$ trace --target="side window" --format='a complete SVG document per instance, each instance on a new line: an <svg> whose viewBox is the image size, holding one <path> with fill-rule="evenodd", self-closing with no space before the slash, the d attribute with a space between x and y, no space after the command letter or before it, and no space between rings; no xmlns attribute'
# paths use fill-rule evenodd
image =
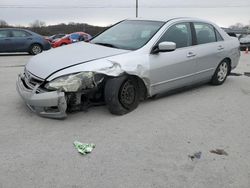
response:
<svg viewBox="0 0 250 188"><path fill-rule="evenodd" d="M215 29L215 30L217 41L223 41L224 40L219 32Z"/></svg>
<svg viewBox="0 0 250 188"><path fill-rule="evenodd" d="M195 31L196 31L197 41L198 44L203 44L207 43L216 42L216 38L214 29L212 25L204 23L194 23Z"/></svg>
<svg viewBox="0 0 250 188"><path fill-rule="evenodd" d="M178 48L187 47L192 45L192 36L191 32L190 25L189 23L180 23L175 25L174 25L169 28L164 34L158 42L158 44L161 42L167 41L170 42L175 42L176 44L176 48Z"/></svg>
<svg viewBox="0 0 250 188"><path fill-rule="evenodd" d="M10 37L9 36L9 31L5 30L0 30L0 38Z"/></svg>
<svg viewBox="0 0 250 188"><path fill-rule="evenodd" d="M17 30L13 30L12 33L13 37L25 37L30 35L30 34L24 31Z"/></svg>

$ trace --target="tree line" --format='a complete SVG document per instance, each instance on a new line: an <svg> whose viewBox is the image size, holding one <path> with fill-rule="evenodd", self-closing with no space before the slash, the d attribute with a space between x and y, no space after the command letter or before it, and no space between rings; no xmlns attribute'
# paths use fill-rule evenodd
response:
<svg viewBox="0 0 250 188"><path fill-rule="evenodd" d="M4 20L0 20L0 28L11 27L27 29L37 33L44 36L50 36L56 34L63 33L67 34L75 32L81 32L79 31L85 32L93 36L94 36L103 31L108 27L103 27L90 25L85 23L79 23L69 22L68 24L62 23L55 25L50 25L46 26L46 23L42 21L38 20L36 20L27 27L21 26L14 26L10 25Z"/></svg>

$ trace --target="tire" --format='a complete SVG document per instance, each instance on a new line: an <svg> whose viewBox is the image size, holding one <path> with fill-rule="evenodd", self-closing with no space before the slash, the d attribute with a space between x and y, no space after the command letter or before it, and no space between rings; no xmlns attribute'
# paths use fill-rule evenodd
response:
<svg viewBox="0 0 250 188"><path fill-rule="evenodd" d="M229 68L230 64L227 61L223 60L219 65L216 70L212 78L211 83L213 85L220 85L224 83L227 77L229 72L230 72L230 66Z"/></svg>
<svg viewBox="0 0 250 188"><path fill-rule="evenodd" d="M104 96L105 94L105 102L109 110L112 114L118 115L122 115L130 112L137 108L139 104L140 99L139 86L137 80L132 77L124 76L120 77L114 78L107 80L107 81L105 85Z"/></svg>
<svg viewBox="0 0 250 188"><path fill-rule="evenodd" d="M34 45L31 45L29 53L33 55L36 55L42 52L43 50L41 46L42 45L36 44L32 44Z"/></svg>

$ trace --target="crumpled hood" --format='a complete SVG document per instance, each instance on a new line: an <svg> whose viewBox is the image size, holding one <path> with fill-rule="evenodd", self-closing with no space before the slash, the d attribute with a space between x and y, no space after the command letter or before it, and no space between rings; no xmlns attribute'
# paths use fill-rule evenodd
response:
<svg viewBox="0 0 250 188"><path fill-rule="evenodd" d="M128 52L127 50L124 50L107 47L84 42L77 42L79 43L72 44L65 46L59 47L42 53L37 55L30 59L30 60L26 65L26 70L38 77L44 79L55 72L63 69L69 67L86 62L106 57L110 57L115 55L122 54Z"/></svg>

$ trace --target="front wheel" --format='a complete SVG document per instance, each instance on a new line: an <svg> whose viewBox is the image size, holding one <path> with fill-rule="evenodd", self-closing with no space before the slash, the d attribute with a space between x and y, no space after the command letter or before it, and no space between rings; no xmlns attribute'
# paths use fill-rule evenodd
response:
<svg viewBox="0 0 250 188"><path fill-rule="evenodd" d="M222 61L217 68L212 78L211 83L214 85L220 85L224 83L228 75L229 71L229 63L226 61Z"/></svg>
<svg viewBox="0 0 250 188"><path fill-rule="evenodd" d="M42 47L38 44L35 44L31 45L29 53L33 55L36 55L42 52Z"/></svg>
<svg viewBox="0 0 250 188"><path fill-rule="evenodd" d="M121 115L125 114L134 110L139 104L140 97L139 92L139 86L137 80L132 77L127 76L124 76L120 77L114 78L107 80L105 87L105 98L106 106L107 104L109 110L112 114Z"/></svg>

